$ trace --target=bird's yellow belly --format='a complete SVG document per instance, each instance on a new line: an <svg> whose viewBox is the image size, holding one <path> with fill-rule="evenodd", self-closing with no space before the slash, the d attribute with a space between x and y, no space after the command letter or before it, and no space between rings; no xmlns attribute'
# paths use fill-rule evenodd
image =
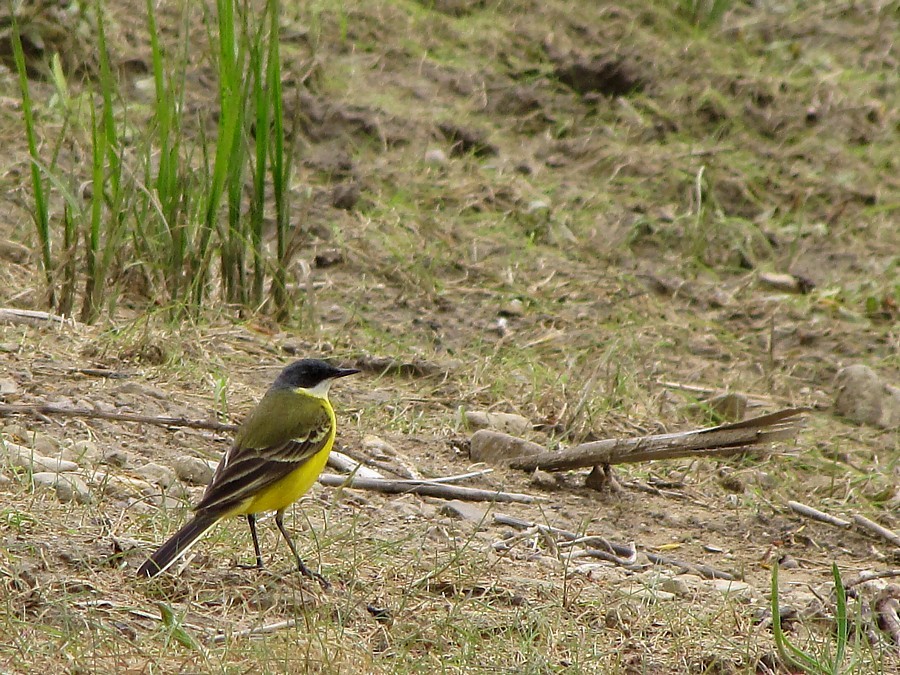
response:
<svg viewBox="0 0 900 675"><path fill-rule="evenodd" d="M316 481L327 461L330 450L331 442L328 445L297 469L264 490L247 502L240 511L244 513L257 513L269 511L278 511L286 508L307 492Z"/></svg>

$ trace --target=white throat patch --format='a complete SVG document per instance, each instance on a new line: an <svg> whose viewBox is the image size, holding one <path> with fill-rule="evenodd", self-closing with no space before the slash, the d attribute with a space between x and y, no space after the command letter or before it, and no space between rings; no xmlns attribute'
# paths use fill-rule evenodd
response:
<svg viewBox="0 0 900 675"><path fill-rule="evenodd" d="M301 390L308 394L318 398L327 398L330 387L333 382L333 379L326 379L310 388L301 388Z"/></svg>

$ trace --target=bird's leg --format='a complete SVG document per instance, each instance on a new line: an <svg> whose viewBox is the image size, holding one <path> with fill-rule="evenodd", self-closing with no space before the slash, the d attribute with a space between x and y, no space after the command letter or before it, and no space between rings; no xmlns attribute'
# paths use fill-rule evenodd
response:
<svg viewBox="0 0 900 675"><path fill-rule="evenodd" d="M255 568L259 570L263 570L264 566L261 554L260 544L259 544L256 525L256 514L247 514L246 518L251 532L252 540L256 557L256 563ZM239 567L252 568L255 566L246 566L242 565Z"/></svg>
<svg viewBox="0 0 900 675"><path fill-rule="evenodd" d="M275 521L281 533L287 542L297 562L299 571L308 578L317 580L325 590L331 588L331 584L320 573L310 570L303 562L294 544L283 523L283 511L276 512Z"/></svg>

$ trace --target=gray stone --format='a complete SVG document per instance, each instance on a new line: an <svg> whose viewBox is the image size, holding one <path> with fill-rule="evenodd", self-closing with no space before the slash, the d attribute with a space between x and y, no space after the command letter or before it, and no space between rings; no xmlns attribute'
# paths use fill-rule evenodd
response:
<svg viewBox="0 0 900 675"><path fill-rule="evenodd" d="M2 378L0 381L0 397L6 397L14 395L18 392L18 387L17 383L13 380L8 378Z"/></svg>
<svg viewBox="0 0 900 675"><path fill-rule="evenodd" d="M95 442L90 440L85 439L67 443L63 448L61 456L66 459L73 461L82 465L92 465L96 464L101 456L100 450Z"/></svg>
<svg viewBox="0 0 900 675"><path fill-rule="evenodd" d="M536 469L533 473L530 480L531 484L542 489L549 490L556 489L559 485L556 476L549 472L538 469Z"/></svg>
<svg viewBox="0 0 900 675"><path fill-rule="evenodd" d="M872 368L862 365L853 365L841 369L837 374L835 380L836 391L835 412L858 423L876 426L886 429L894 429L900 426L900 388L889 385L881 380Z"/></svg>
<svg viewBox="0 0 900 675"><path fill-rule="evenodd" d="M691 592L690 585L683 579L677 576L672 578L663 580L660 586L661 590L671 593L678 596L688 596Z"/></svg>
<svg viewBox="0 0 900 675"><path fill-rule="evenodd" d="M362 447L366 454L374 459L379 459L396 457L397 453L396 449L388 442L374 435L366 434L362 441Z"/></svg>
<svg viewBox="0 0 900 675"><path fill-rule="evenodd" d="M35 433L34 437L29 445L39 454L47 456L56 456L60 450L59 442L55 439L42 433Z"/></svg>
<svg viewBox="0 0 900 675"><path fill-rule="evenodd" d="M32 474L33 485L37 488L54 488L59 501L65 503L73 501L84 504L89 503L91 499L90 489L80 477L72 474L48 472L39 472Z"/></svg>
<svg viewBox="0 0 900 675"><path fill-rule="evenodd" d="M745 582L737 580L717 579L712 579L707 582L709 586L722 593L728 595L734 595L740 597L749 597L753 591L753 587L749 584Z"/></svg>
<svg viewBox="0 0 900 675"><path fill-rule="evenodd" d="M130 394L155 398L159 400L168 402L171 398L171 393L155 387L140 382L132 381L120 385L113 390L120 394Z"/></svg>
<svg viewBox="0 0 900 675"><path fill-rule="evenodd" d="M129 454L123 450L116 448L103 451L100 463L121 468L126 467L130 462Z"/></svg>
<svg viewBox="0 0 900 675"><path fill-rule="evenodd" d="M526 418L518 414L481 411L462 411L463 422L470 428L477 430L482 429L489 429L517 436L522 436L532 428L531 422Z"/></svg>
<svg viewBox="0 0 900 675"><path fill-rule="evenodd" d="M544 452L545 448L538 444L500 432L483 429L476 432L472 437L470 443L470 458L476 462L484 462L494 464L504 464L515 459Z"/></svg>
<svg viewBox="0 0 900 675"><path fill-rule="evenodd" d="M206 460L191 456L186 455L180 457L175 460L174 465L175 472L178 478L183 481L193 485L207 485L212 480L217 464Z"/></svg>
<svg viewBox="0 0 900 675"><path fill-rule="evenodd" d="M157 493L157 489L145 481L139 479L96 471L89 478L90 484L98 491L105 495L114 499L134 499Z"/></svg>
<svg viewBox="0 0 900 675"><path fill-rule="evenodd" d="M8 442L1 442L0 447L0 460L4 460L14 466L21 467L33 472L51 472L58 473L77 470L79 467L76 463L60 459L46 457L27 447Z"/></svg>
<svg viewBox="0 0 900 675"><path fill-rule="evenodd" d="M136 474L150 483L155 484L165 489L173 485L177 479L176 472L169 467L151 462L135 470Z"/></svg>
<svg viewBox="0 0 900 675"><path fill-rule="evenodd" d="M488 524L487 514L486 510L472 503L459 500L452 500L442 504L439 508L439 514L446 515L477 523L481 523Z"/></svg>

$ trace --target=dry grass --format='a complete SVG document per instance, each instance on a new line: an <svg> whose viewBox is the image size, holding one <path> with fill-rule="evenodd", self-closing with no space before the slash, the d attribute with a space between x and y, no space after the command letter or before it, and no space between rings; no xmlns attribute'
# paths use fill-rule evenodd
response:
<svg viewBox="0 0 900 675"><path fill-rule="evenodd" d="M213 301L200 318L173 324L134 275L110 276L122 299L96 326L0 327L0 377L16 380L18 402L47 400L163 414L241 418L283 363L297 354L352 360L363 354L433 362L439 374L418 377L369 373L336 389L341 446L357 452L366 433L383 438L426 476L459 473L469 466L459 407L517 412L551 431L533 436L545 445L701 425L695 395L661 384L670 381L749 393L768 406L809 405L817 408L799 442L762 460L676 461L619 469L623 481L681 480L683 498L632 491L615 498L583 488L582 474L566 473L555 490L538 488L524 475L498 470L474 485L539 493L542 504L502 509L524 518L605 536L740 572L752 588L748 598L704 590L656 602L632 596L635 587L659 588L659 569L635 575L616 567L574 576L543 540L525 541L503 556L492 549L504 528L452 519L433 501L316 488L289 519L305 555L336 584L329 595L287 571L288 557L269 522L261 527L270 574L241 570L252 551L245 525L234 521L203 541L184 573L148 583L133 578L134 565L181 521L198 488L181 488L135 500L96 491L92 504L64 504L3 466L0 568L0 668L6 672L642 672L751 673L775 645L756 613L766 606L770 565L787 553L800 564L781 573L786 602L800 602L808 588L826 594L832 559L846 575L896 563L896 552L859 534L804 523L785 510L791 498L837 513L859 512L897 529L897 433L854 426L830 414L833 374L844 364L866 362L895 384L898 380L898 123L896 54L885 47L897 30L896 13L884 2L733 7L721 24L701 30L682 21L668 2L613 6L517 0L476 4L460 15L437 11L453 2L382 1L306 4L284 16L286 72L309 73L307 115L294 202L303 263L288 271L298 290L296 314L279 326L262 312L237 319L234 308ZM169 463L180 454L216 457L226 440L205 434L90 421L14 420L58 442L91 441L101 453L124 453L125 465L95 468L134 478L145 462ZM0 107L0 132L8 148L0 182L7 190L0 235L34 249L23 186L28 167L16 106L8 97ZM561 83L554 70L572 52L589 60L623 57L646 86L628 96L580 95ZM34 254L21 260L0 251L0 305L40 308L43 294ZM187 102L197 127L215 128L207 111L214 92L198 48ZM481 135L499 151L496 156L455 155L437 124L448 121ZM816 282L808 295L779 295L756 282L760 270L792 271ZM147 60L148 45L121 26L108 28L115 56ZM892 672L897 658L857 645L851 672ZM332 186L349 179L362 185L361 201L349 211L330 207ZM33 83L48 144L58 128L47 87ZM126 380L96 379L69 370L99 364L129 374ZM792 639L829 639L829 623L809 620ZM287 620L296 623L267 635L236 633ZM317 268L316 254L340 251L343 263ZM428 149L446 152L447 162L424 159ZM81 172L67 149L60 162ZM160 621L160 602L175 618Z"/></svg>

